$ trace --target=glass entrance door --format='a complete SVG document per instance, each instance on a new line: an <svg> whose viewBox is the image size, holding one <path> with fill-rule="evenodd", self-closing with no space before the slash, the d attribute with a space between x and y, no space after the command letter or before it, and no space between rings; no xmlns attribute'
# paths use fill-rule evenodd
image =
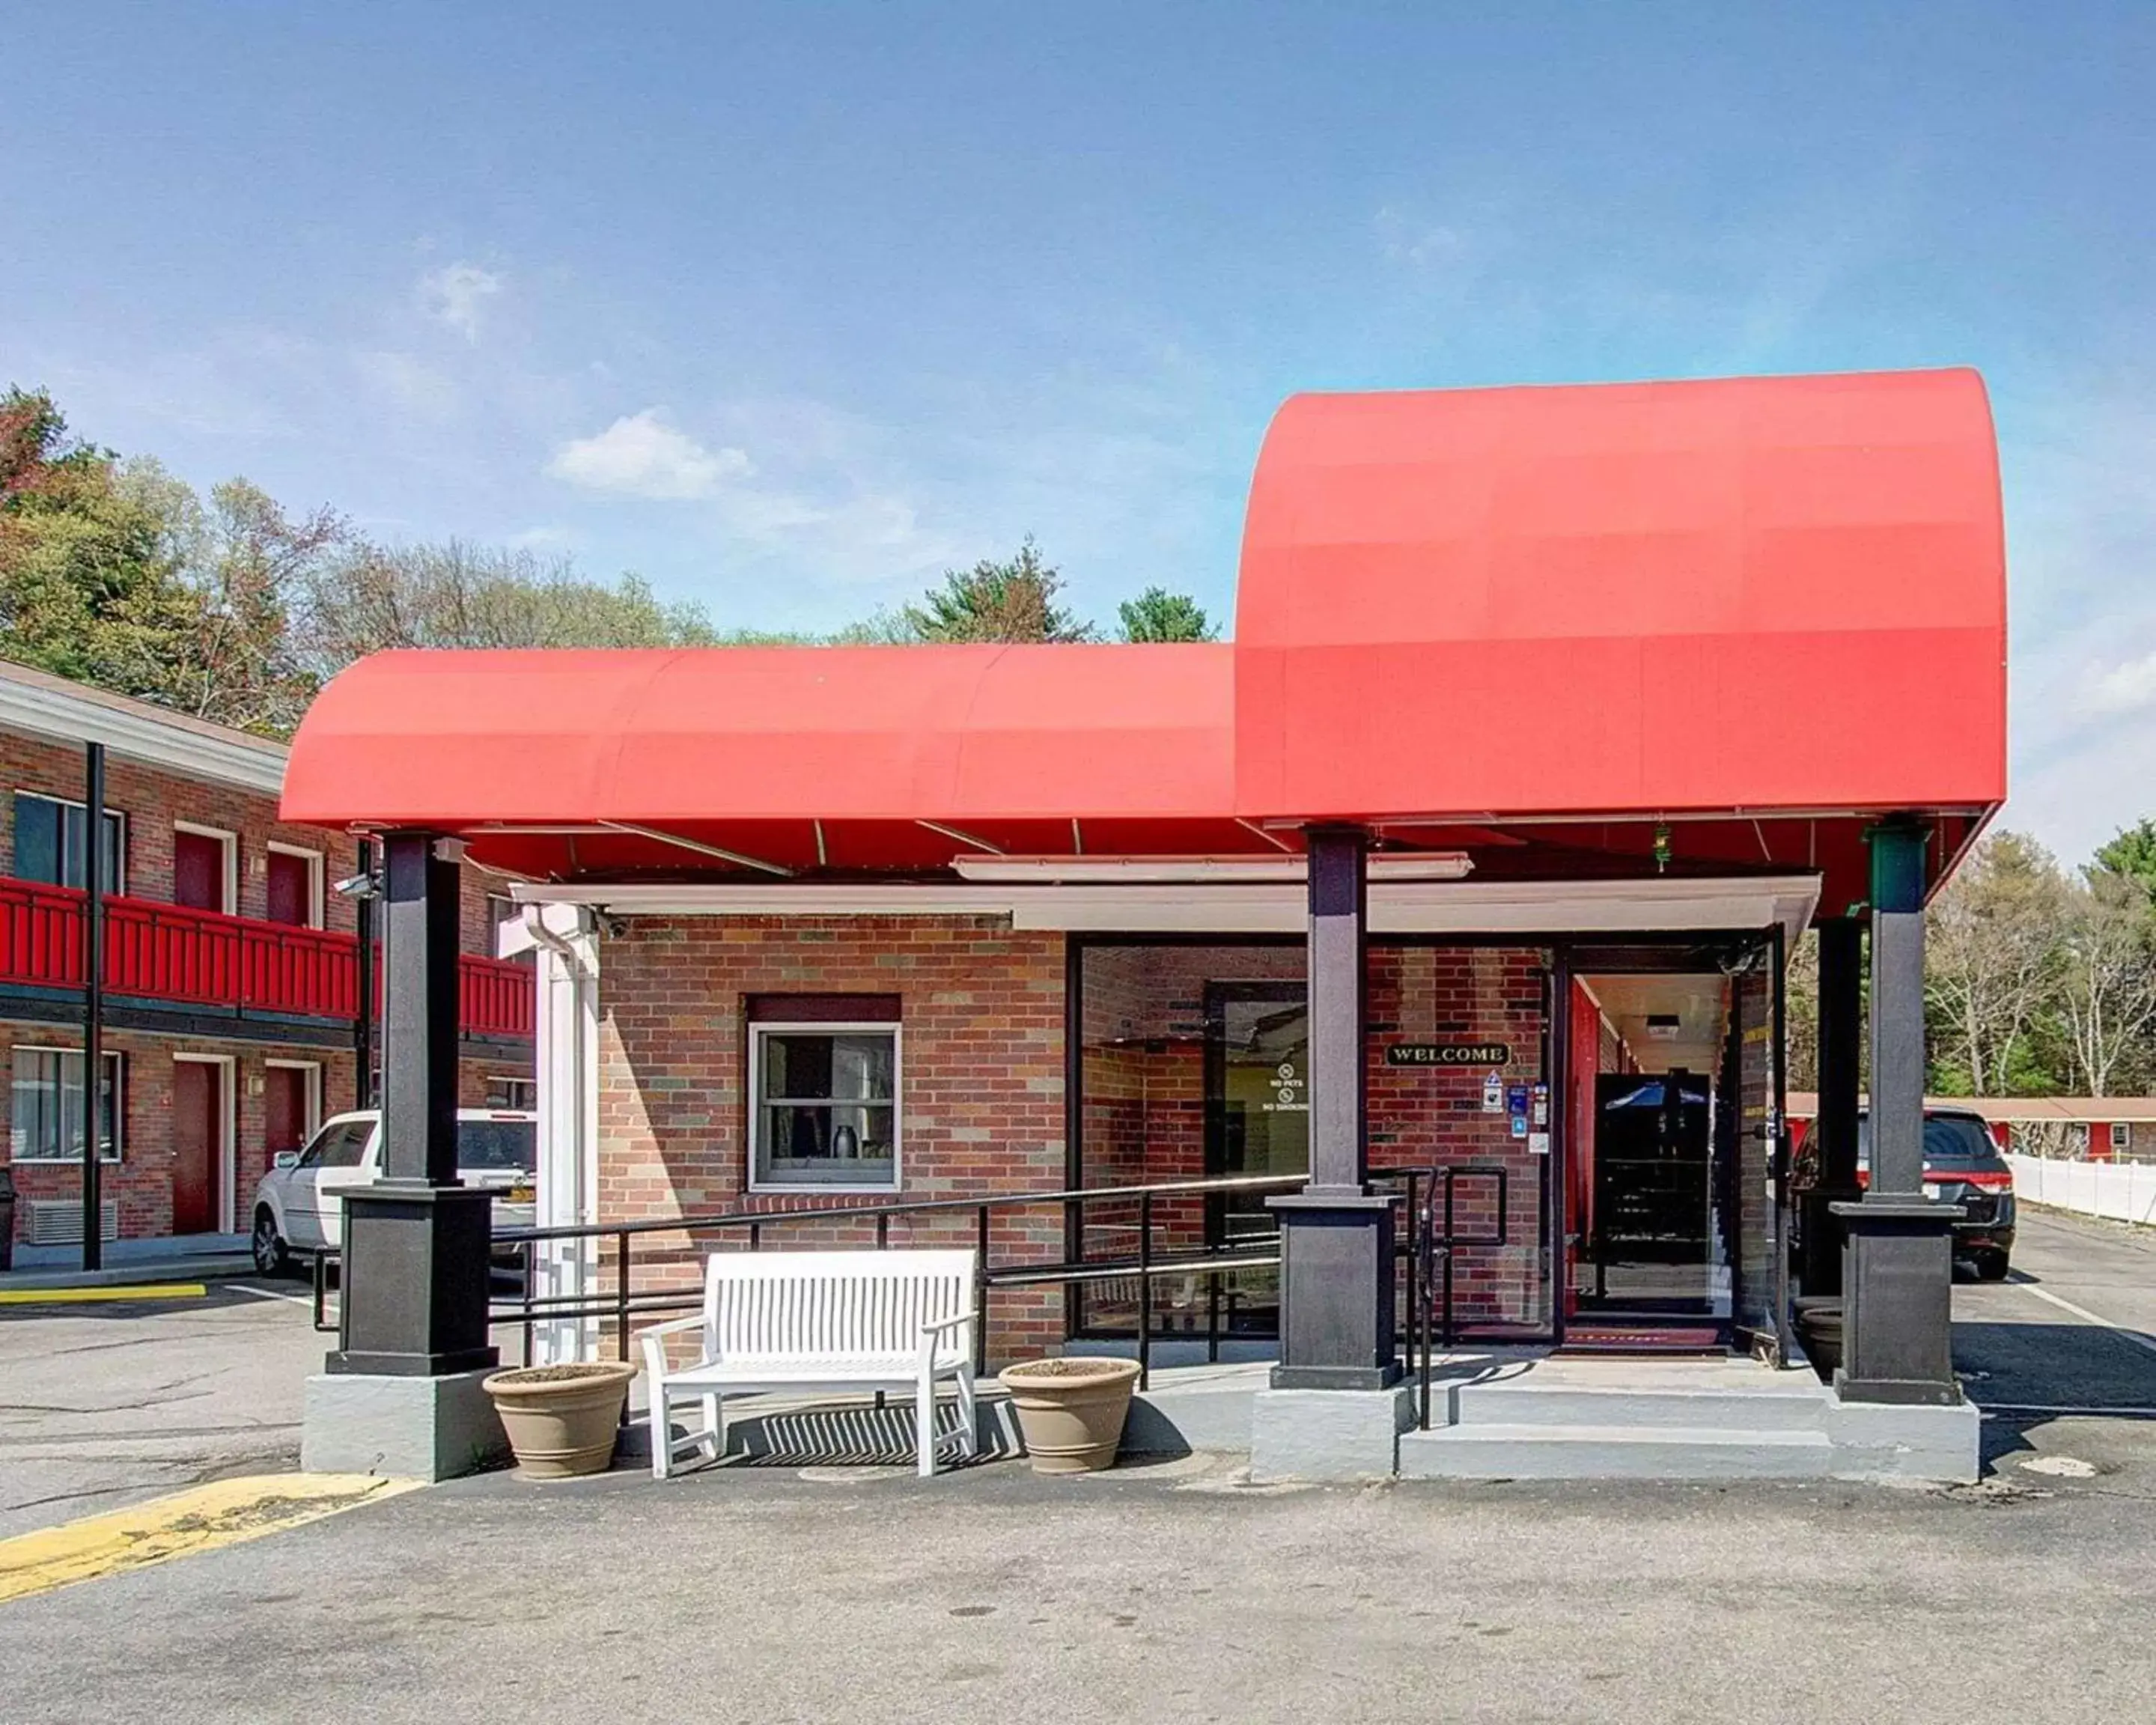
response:
<svg viewBox="0 0 2156 1725"><path fill-rule="evenodd" d="M1206 988L1205 1172L1208 1177L1300 1175L1309 1167L1308 1024L1305 986L1300 982L1210 983ZM1224 1328L1244 1334L1275 1334L1278 1325L1278 1271L1268 1268L1223 1276ZM1207 1204L1207 1247L1231 1253L1238 1245L1274 1239L1278 1226L1261 1193L1214 1194Z"/></svg>

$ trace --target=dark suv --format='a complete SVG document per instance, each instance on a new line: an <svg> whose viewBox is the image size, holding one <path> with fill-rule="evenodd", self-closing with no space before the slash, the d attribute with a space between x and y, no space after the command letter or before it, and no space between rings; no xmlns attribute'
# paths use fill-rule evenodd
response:
<svg viewBox="0 0 2156 1725"><path fill-rule="evenodd" d="M1953 1228L1956 1255L1969 1259L1980 1278L1995 1281L2006 1277L2015 1235L2015 1209L2011 1169L1982 1117L1972 1111L1928 1108L1923 1122L1923 1178L1925 1195L1963 1205L1964 1214ZM1868 1183L1870 1149L1869 1113L1859 1113L1859 1183Z"/></svg>

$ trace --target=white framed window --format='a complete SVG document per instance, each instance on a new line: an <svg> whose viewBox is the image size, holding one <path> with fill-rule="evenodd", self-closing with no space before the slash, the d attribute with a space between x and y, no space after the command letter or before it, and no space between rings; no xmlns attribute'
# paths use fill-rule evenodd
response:
<svg viewBox="0 0 2156 1725"><path fill-rule="evenodd" d="M490 1075L487 1079L487 1108L515 1111L531 1111L536 1108L536 1086L535 1078L507 1075Z"/></svg>
<svg viewBox="0 0 2156 1725"><path fill-rule="evenodd" d="M18 1045L13 1049L9 1153L13 1162L80 1162L85 1137L82 1050ZM103 1054L106 1106L100 1161L115 1163L121 1159L125 1132L123 1055L116 1050Z"/></svg>
<svg viewBox="0 0 2156 1725"><path fill-rule="evenodd" d="M752 1021L749 1027L750 1189L803 1189L888 1192L900 1189L901 1031L896 1022Z"/></svg>
<svg viewBox="0 0 2156 1725"><path fill-rule="evenodd" d="M265 918L271 922L319 930L326 927L326 865L322 852L273 840L266 845Z"/></svg>
<svg viewBox="0 0 2156 1725"><path fill-rule="evenodd" d="M82 888L87 877L88 843L82 803L18 789L13 795L13 872L18 879ZM105 810L105 850L103 885L108 894L122 895L126 890L126 818L124 812L109 808Z"/></svg>
<svg viewBox="0 0 2156 1725"><path fill-rule="evenodd" d="M177 819L174 821L172 901L176 905L235 916L239 913L239 835L228 830Z"/></svg>

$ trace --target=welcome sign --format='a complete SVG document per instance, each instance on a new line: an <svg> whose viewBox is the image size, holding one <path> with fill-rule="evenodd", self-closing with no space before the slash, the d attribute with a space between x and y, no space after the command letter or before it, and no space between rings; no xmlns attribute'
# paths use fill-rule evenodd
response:
<svg viewBox="0 0 2156 1725"><path fill-rule="evenodd" d="M1472 1067L1501 1067L1511 1062L1512 1051L1508 1045L1497 1042L1446 1042L1443 1043L1389 1045L1385 1051L1388 1065L1409 1066Z"/></svg>

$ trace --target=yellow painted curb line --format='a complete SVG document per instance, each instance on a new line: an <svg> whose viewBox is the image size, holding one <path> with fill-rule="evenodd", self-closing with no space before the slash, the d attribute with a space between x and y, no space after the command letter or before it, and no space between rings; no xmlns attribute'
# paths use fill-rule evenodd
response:
<svg viewBox="0 0 2156 1725"><path fill-rule="evenodd" d="M136 1506L0 1541L0 1604L80 1581L151 1566L181 1556L234 1544L414 1489L420 1481L355 1475L290 1474L234 1478L203 1485Z"/></svg>
<svg viewBox="0 0 2156 1725"><path fill-rule="evenodd" d="M14 1305L205 1297L207 1288L203 1283L168 1284L119 1285L108 1287L62 1287L46 1289L0 1289L0 1305Z"/></svg>

